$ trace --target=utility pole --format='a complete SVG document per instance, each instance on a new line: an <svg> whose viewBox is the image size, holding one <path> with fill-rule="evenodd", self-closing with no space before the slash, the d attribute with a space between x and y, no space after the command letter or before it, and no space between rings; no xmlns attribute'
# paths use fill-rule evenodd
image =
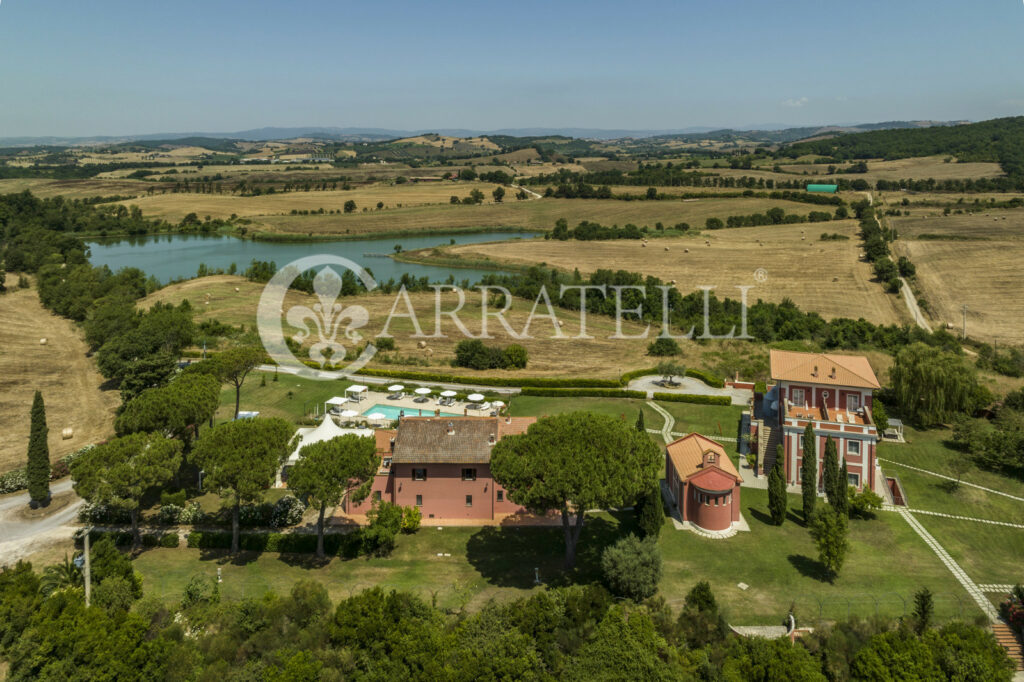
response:
<svg viewBox="0 0 1024 682"><path fill-rule="evenodd" d="M966 330L967 314L968 308L967 304L963 304L962 307L963 324L962 331L962 340L966 340Z"/></svg>
<svg viewBox="0 0 1024 682"><path fill-rule="evenodd" d="M88 609L90 604L91 588L91 574L90 551L90 541L91 527L86 530L84 538L84 575L85 597L85 604Z"/></svg>

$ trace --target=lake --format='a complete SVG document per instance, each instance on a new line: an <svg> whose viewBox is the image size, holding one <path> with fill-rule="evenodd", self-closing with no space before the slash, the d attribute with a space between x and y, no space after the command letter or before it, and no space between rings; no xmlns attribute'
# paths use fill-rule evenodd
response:
<svg viewBox="0 0 1024 682"><path fill-rule="evenodd" d="M535 234L516 232L486 232L488 233L396 237L356 240L288 243L252 241L229 236L172 234L90 241L91 261L96 266L107 265L113 272L125 267L137 267L163 283L178 279L195 277L201 262L212 270L222 269L226 272L231 263L236 263L239 275L255 260L275 262L279 269L295 259L318 254L330 254L345 257L368 269L378 281L397 280L404 272L418 278L425 276L433 282L442 282L453 274L457 282L467 278L474 282L490 271L403 263L383 256L393 253L395 245L401 245L404 251L443 245L490 242L516 238L532 238Z"/></svg>

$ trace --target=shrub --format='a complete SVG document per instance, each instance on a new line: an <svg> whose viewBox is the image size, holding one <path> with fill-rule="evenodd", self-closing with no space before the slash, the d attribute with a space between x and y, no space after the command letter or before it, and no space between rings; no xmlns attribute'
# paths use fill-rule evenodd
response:
<svg viewBox="0 0 1024 682"><path fill-rule="evenodd" d="M426 372L372 368L363 368L359 371L360 375L404 379L416 381L494 386L531 387L565 387L618 388L624 383L614 379L562 378L481 376L475 377ZM645 371L641 374L650 374L650 371Z"/></svg>
<svg viewBox="0 0 1024 682"><path fill-rule="evenodd" d="M393 337L378 337L373 340L373 344L379 351L390 351L395 349L395 341Z"/></svg>
<svg viewBox="0 0 1024 682"><path fill-rule="evenodd" d="M586 388L570 388L566 389L552 388L522 388L521 395L527 396L550 397L610 397L642 399L646 398L646 392L620 389Z"/></svg>
<svg viewBox="0 0 1024 682"><path fill-rule="evenodd" d="M259 504L253 504L241 505L239 509L239 519L240 525L247 526L269 526L271 522L271 517L273 510L273 506L267 503L261 503Z"/></svg>
<svg viewBox="0 0 1024 682"><path fill-rule="evenodd" d="M0 494L5 494L26 489L28 484L27 474L25 468L20 468L0 475Z"/></svg>
<svg viewBox="0 0 1024 682"><path fill-rule="evenodd" d="M414 506L402 507L402 515L401 530L403 533L410 534L417 532L421 525L422 513L419 507Z"/></svg>
<svg viewBox="0 0 1024 682"><path fill-rule="evenodd" d="M205 514L202 510L198 502L194 501L190 501L185 506L179 516L178 521L179 524L194 525L202 523L205 518Z"/></svg>
<svg viewBox="0 0 1024 682"><path fill-rule="evenodd" d="M187 497L185 490L180 490L176 492L161 491L160 502L161 506L170 505L179 507L184 507Z"/></svg>
<svg viewBox="0 0 1024 682"><path fill-rule="evenodd" d="M362 531L362 548L365 553L377 556L388 556L394 548L395 538L401 528L403 520L402 507L398 505L382 500L376 500L367 515L370 524Z"/></svg>
<svg viewBox="0 0 1024 682"><path fill-rule="evenodd" d="M724 388L725 384L724 379L718 377L708 372L696 369L686 369L685 376L698 379L710 387L719 388Z"/></svg>
<svg viewBox="0 0 1024 682"><path fill-rule="evenodd" d="M754 385L754 391L763 394L767 392L767 385L765 381L756 381Z"/></svg>
<svg viewBox="0 0 1024 682"><path fill-rule="evenodd" d="M884 405L879 399L875 398L872 402L871 411L871 415L878 431L883 432L889 428L889 424L887 410Z"/></svg>
<svg viewBox="0 0 1024 682"><path fill-rule="evenodd" d="M305 504L292 495L285 495L275 503L271 516L271 526L277 528L292 526L300 523L306 508Z"/></svg>
<svg viewBox="0 0 1024 682"><path fill-rule="evenodd" d="M158 546L165 548L177 548L180 543L180 536L176 533L166 533L159 537Z"/></svg>
<svg viewBox="0 0 1024 682"><path fill-rule="evenodd" d="M511 344L502 351L504 367L508 369L525 369L528 362L528 352L526 348L517 344Z"/></svg>
<svg viewBox="0 0 1024 682"><path fill-rule="evenodd" d="M156 522L162 525L177 525L184 510L184 507L175 504L162 504L158 512Z"/></svg>
<svg viewBox="0 0 1024 682"><path fill-rule="evenodd" d="M874 518L874 511L881 508L883 501L881 497L866 487L859 494L853 486L848 486L848 506L850 514L861 518Z"/></svg>
<svg viewBox="0 0 1024 682"><path fill-rule="evenodd" d="M732 404L731 397L727 396L662 393L657 392L653 394L653 399L657 401L680 402L696 404L717 405L727 406Z"/></svg>
<svg viewBox="0 0 1024 682"><path fill-rule="evenodd" d="M1024 636L1024 588L1018 583L1013 589L1006 599L1001 602L999 608L1000 614L1012 628L1016 630L1019 636Z"/></svg>
<svg viewBox="0 0 1024 682"><path fill-rule="evenodd" d="M647 346L647 354L653 356L672 356L681 354L681 349L678 344L674 339L664 337L660 337Z"/></svg>
<svg viewBox="0 0 1024 682"><path fill-rule="evenodd" d="M99 525L115 525L130 523L130 517L129 513L126 509L103 504L84 503L77 514L80 521Z"/></svg>
<svg viewBox="0 0 1024 682"><path fill-rule="evenodd" d="M628 598L638 602L655 595L662 573L662 560L654 536L642 540L631 534L604 550L601 559L602 574L610 591L617 596Z"/></svg>

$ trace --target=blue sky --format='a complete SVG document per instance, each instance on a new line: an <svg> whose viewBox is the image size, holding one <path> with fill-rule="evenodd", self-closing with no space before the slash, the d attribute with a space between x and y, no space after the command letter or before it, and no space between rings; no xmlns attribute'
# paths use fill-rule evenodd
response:
<svg viewBox="0 0 1024 682"><path fill-rule="evenodd" d="M432 128L575 127L648 129L765 124L801 125L911 119L980 119L1024 113L1024 4L1019 0L934 0L771 2L764 0L680 0L676 2L529 1L497 4L473 2L329 2L325 0L160 0L0 0L0 137L27 135L108 135L187 131L227 131L266 126L353 126L410 129Z"/></svg>

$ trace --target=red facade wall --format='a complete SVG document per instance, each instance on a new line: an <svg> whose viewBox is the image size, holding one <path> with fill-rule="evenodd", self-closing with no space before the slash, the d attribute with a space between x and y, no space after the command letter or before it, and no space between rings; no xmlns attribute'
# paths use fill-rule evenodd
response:
<svg viewBox="0 0 1024 682"><path fill-rule="evenodd" d="M503 488L496 486L490 474L489 465L485 463L472 464L395 464L392 469L395 503L404 506L416 506L417 495L422 496L420 508L425 522L429 519L492 519L497 515L512 514L524 509L511 502ZM476 468L476 480L462 480L462 468ZM413 479L412 473L414 468L427 470L426 480L418 481ZM503 502L497 502L497 491L503 492ZM466 495L472 495L472 506L466 504Z"/></svg>

